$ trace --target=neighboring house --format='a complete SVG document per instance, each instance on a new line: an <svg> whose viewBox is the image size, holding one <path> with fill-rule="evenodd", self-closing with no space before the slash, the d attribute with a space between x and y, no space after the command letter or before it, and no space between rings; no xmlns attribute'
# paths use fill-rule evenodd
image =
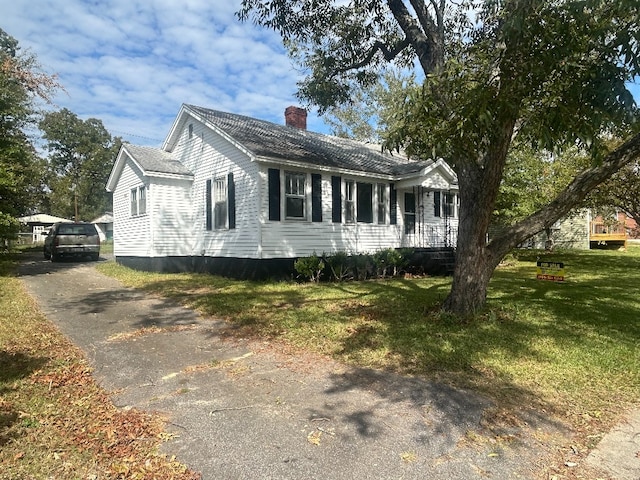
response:
<svg viewBox="0 0 640 480"><path fill-rule="evenodd" d="M110 212L106 212L105 214L91 221L91 223L95 224L98 231L99 235L101 241L109 240L113 240L113 214Z"/></svg>
<svg viewBox="0 0 640 480"><path fill-rule="evenodd" d="M606 218L600 216L590 219L590 248L613 247L626 247L627 241L630 237L630 233L635 233L635 222L622 212L618 212L613 216Z"/></svg>
<svg viewBox="0 0 640 480"><path fill-rule="evenodd" d="M593 216L590 209L581 209L570 214L554 223L550 229L541 232L531 238L522 246L528 248L556 248L579 249L618 247L626 247L627 240L632 238L631 233L636 231L636 225L634 221L621 212L610 218L604 218L600 216Z"/></svg>
<svg viewBox="0 0 640 480"><path fill-rule="evenodd" d="M27 236L30 243L43 243L44 239L47 235L49 230L54 223L61 222L72 222L72 220L46 214L35 214L33 215L25 216L18 219L21 224L26 225L29 231L20 234L24 241Z"/></svg>
<svg viewBox="0 0 640 480"><path fill-rule="evenodd" d="M557 221L548 229L538 233L525 242L523 246L528 248L545 249L557 248L564 249L577 249L588 250L590 247L590 223L591 217L588 209L584 209L575 211Z"/></svg>
<svg viewBox="0 0 640 480"><path fill-rule="evenodd" d="M381 147L306 131L306 110L295 107L285 109L286 126L251 118L190 105L183 105L161 149L123 144L107 182L107 190L113 193L113 221L114 254L118 262L138 269L167 271L200 270L241 278L262 278L291 273L295 258L304 256L342 251L352 254L399 247L442 248L455 246L458 220L457 178L451 168L442 160L413 161L400 154L382 153Z"/></svg>

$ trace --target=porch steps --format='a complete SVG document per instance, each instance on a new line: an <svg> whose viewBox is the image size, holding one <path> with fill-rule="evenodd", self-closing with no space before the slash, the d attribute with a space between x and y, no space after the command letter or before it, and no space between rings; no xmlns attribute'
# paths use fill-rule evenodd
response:
<svg viewBox="0 0 640 480"><path fill-rule="evenodd" d="M411 256L408 269L408 273L448 276L452 275L455 267L455 249L451 247L437 247L433 248L416 248Z"/></svg>

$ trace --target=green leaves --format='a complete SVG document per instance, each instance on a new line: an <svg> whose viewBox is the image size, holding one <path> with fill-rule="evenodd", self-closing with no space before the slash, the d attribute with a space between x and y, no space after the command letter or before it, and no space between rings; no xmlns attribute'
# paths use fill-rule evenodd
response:
<svg viewBox="0 0 640 480"><path fill-rule="evenodd" d="M68 218L75 217L75 195L78 202L78 215L81 219L90 220L111 209L111 199L104 187L121 143L119 138L113 139L100 120L94 119L82 120L69 110L64 109L59 111L47 113L39 125L47 142L46 146L49 151L49 185L51 192L50 197L52 213Z"/></svg>

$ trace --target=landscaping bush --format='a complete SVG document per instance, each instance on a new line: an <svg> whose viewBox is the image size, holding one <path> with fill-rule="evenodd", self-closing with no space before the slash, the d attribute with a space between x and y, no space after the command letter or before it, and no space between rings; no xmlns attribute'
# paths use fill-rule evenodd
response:
<svg viewBox="0 0 640 480"><path fill-rule="evenodd" d="M348 279L351 275L349 257L347 253L343 251L340 251L333 254L323 254L323 257L331 272L331 279L340 282Z"/></svg>
<svg viewBox="0 0 640 480"><path fill-rule="evenodd" d="M302 257L297 259L294 264L294 267L297 273L313 282L319 282L320 278L325 267L325 261L315 253L308 257Z"/></svg>

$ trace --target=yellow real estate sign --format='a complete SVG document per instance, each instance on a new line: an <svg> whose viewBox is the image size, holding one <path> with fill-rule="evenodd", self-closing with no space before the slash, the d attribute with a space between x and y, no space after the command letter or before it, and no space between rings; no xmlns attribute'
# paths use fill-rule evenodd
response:
<svg viewBox="0 0 640 480"><path fill-rule="evenodd" d="M560 262L551 262L537 261L537 273L536 278L542 280L556 281L560 281L560 282L565 280L565 272L564 263Z"/></svg>

